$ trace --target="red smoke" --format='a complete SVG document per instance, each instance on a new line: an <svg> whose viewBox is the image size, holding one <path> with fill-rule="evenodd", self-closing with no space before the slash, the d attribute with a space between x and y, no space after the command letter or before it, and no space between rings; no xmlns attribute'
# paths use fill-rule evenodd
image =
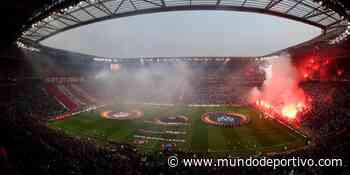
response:
<svg viewBox="0 0 350 175"><path fill-rule="evenodd" d="M267 62L270 68L265 70L266 74L271 76L269 77L267 76L261 89L255 88L251 91L250 98L251 102L255 104L260 108L266 112L273 114L277 114L284 117L286 119L291 120L296 118L299 112L301 112L305 109L306 103L306 98L303 90L299 86L299 82L300 78L297 70L291 62L289 55L285 54L283 55L271 57ZM305 74L304 77L309 75Z"/></svg>
<svg viewBox="0 0 350 175"><path fill-rule="evenodd" d="M327 57L323 57L315 55L311 55L313 56L307 56L299 63L298 68L304 80L316 79L323 80L327 80L331 78L333 73L332 72L332 67L336 65L332 64L334 63L331 59Z"/></svg>

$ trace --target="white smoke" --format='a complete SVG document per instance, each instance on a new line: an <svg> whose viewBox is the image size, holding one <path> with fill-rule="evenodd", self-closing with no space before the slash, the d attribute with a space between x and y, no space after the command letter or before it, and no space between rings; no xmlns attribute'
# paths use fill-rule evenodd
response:
<svg viewBox="0 0 350 175"><path fill-rule="evenodd" d="M192 75L192 71L190 66L186 63L182 62L178 62L174 64L157 63L153 64L138 65L137 67L125 67L121 66L120 70L116 72L110 74L110 77L106 81L112 82L108 85L109 89L113 89L114 96L115 96L124 102L145 102L168 103L174 103L179 102L182 100L185 89L187 93L192 91L192 87L190 83Z"/></svg>

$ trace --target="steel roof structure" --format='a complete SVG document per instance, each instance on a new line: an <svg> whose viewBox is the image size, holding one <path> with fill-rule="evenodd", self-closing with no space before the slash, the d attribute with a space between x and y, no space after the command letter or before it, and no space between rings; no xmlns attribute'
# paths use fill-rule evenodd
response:
<svg viewBox="0 0 350 175"><path fill-rule="evenodd" d="M163 12L174 11L197 10L217 10L236 11L256 13L266 14L289 19L297 21L321 28L325 33L329 29L346 22L345 19L334 10L323 7L321 3L317 3L312 0L86 0L79 2L76 6L72 6L65 9L62 9L60 13L53 13L48 17L33 25L30 29L23 33L22 37L37 42L39 42L49 37L64 31L89 24L105 20L143 14Z"/></svg>

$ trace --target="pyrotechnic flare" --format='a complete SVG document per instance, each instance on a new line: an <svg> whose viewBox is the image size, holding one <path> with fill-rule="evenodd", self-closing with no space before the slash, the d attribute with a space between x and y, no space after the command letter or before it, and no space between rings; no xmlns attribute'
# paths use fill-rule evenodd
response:
<svg viewBox="0 0 350 175"><path fill-rule="evenodd" d="M267 66L264 68L266 77L261 90L257 88L253 88L251 92L250 97L251 102L256 104L260 107L267 109L272 110L289 119L295 119L297 115L300 111L304 110L305 104L305 95L303 90L299 86L299 79L297 69L292 65L289 54L283 54L279 56L274 56L267 60Z"/></svg>

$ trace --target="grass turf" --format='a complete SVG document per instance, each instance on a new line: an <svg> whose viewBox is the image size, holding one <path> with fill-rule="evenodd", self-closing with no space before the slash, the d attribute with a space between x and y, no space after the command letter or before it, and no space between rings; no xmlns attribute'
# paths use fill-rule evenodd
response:
<svg viewBox="0 0 350 175"><path fill-rule="evenodd" d="M64 120L48 122L50 127L63 129L66 132L71 135L83 137L92 137L102 142L108 140L116 140L114 141L133 143L135 134L139 134L139 129L146 129L160 131L169 130L186 132L186 135L156 134L151 134L150 136L166 138L174 138L187 140L185 143L176 143L176 148L182 151L189 152L209 152L241 154L251 154L261 152L281 151L281 150L294 148L305 144L304 138L287 128L272 120L259 119L259 111L246 107L192 107L176 106L172 107L158 106L128 105L117 105L108 107L91 112L85 112ZM231 111L249 116L252 120L249 124L234 128L226 128L208 125L201 121L201 115L207 112L212 112L214 111ZM130 109L137 109L144 112L144 117L140 119L125 121L105 119L100 117L100 112L105 110L122 111L132 110ZM185 126L165 126L144 122L144 120L150 119L161 116L173 116L176 115L186 115L190 120L190 124ZM136 145L140 151L159 151L162 143L166 142L152 140L142 145Z"/></svg>

